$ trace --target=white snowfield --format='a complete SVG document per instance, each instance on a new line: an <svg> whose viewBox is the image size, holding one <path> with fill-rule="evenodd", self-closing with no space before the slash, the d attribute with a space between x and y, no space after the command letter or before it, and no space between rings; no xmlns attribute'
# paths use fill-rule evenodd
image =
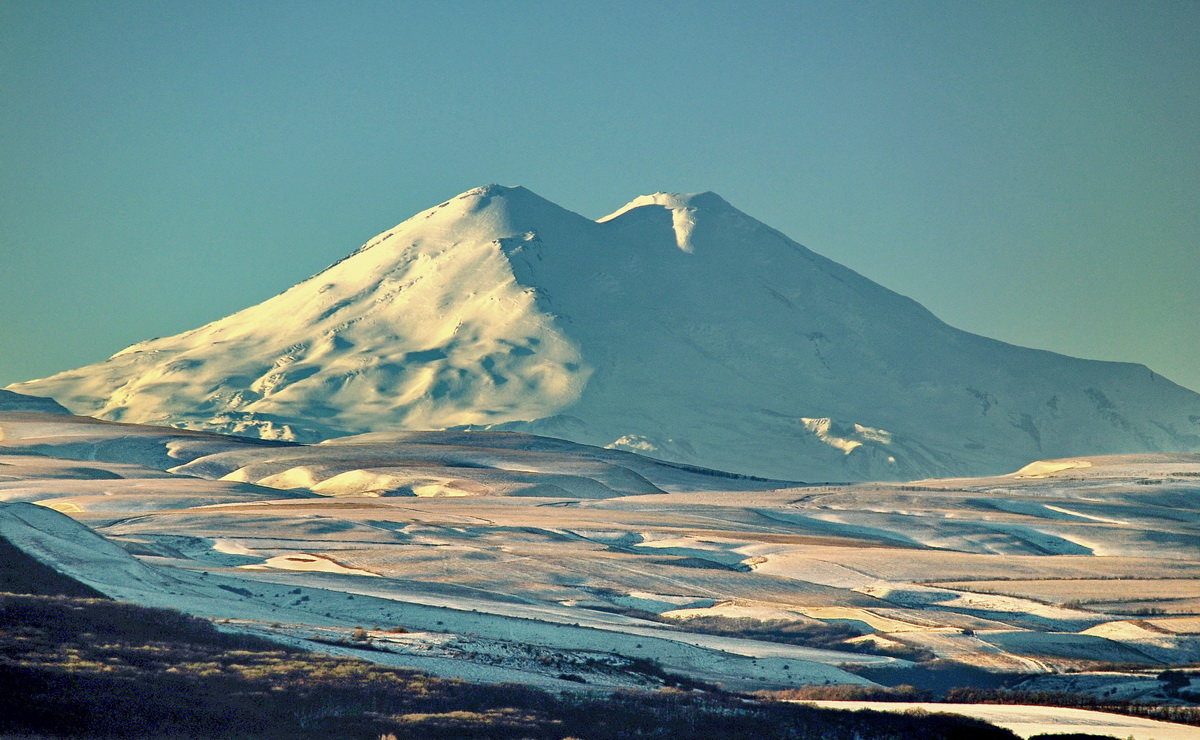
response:
<svg viewBox="0 0 1200 740"><path fill-rule="evenodd" d="M848 671L906 665L903 659L852 651L866 644L1026 674L1028 687L1172 702L1155 676L1165 667L1195 662L1200 651L1200 454L1149 454L1060 460L1001 477L872 484L801 486L681 468L623 452L507 432L380 433L308 445L269 444L258 440L52 414L0 413L0 503L0 535L65 573L114 597L179 609L292 643L482 681L515 681L564 688L656 685L633 660L651 659L669 671L743 690L867 680ZM767 623L777 629L850 627L831 650L702 633L691 619L722 616L731 630ZM350 637L360 625L383 652L356 649ZM435 479L445 489L436 497L421 488Z"/></svg>
<svg viewBox="0 0 1200 740"><path fill-rule="evenodd" d="M1010 730L1025 739L1039 734L1062 734L1075 733L1112 736L1117 738L1139 740L1196 740L1200 735L1200 729L1193 726L1089 710L1043 706L885 702L843 701L815 701L806 703L834 709L909 712L916 710L957 714L980 719Z"/></svg>
<svg viewBox="0 0 1200 740"><path fill-rule="evenodd" d="M190 332L135 344L103 362L9 387L24 393L53 396L73 411L112 420L174 425L308 442L362 432L474 427L526 431L724 470L792 480L870 480L1006 472L1034 459L1140 451L1200 451L1200 396L1138 365L1089 361L1008 345L951 328L915 303L801 246L710 193L644 195L597 222L561 208L525 189L491 185L463 193L373 238L346 258L273 298ZM369 489L373 482L348 478L330 486Z"/></svg>

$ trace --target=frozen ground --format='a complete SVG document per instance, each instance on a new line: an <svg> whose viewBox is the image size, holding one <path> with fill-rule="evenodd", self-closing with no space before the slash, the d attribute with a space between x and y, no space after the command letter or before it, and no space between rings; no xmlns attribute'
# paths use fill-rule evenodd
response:
<svg viewBox="0 0 1200 740"><path fill-rule="evenodd" d="M300 644L465 678L579 688L656 684L649 660L674 673L742 689L864 681L846 669L907 665L896 658L852 652L853 641L827 649L704 634L688 627L696 617L721 617L747 624L848 626L865 640L913 654L915 648L994 670L1026 673L1031 684L1072 676L1074 691L1162 700L1162 685L1152 677L1165 667L1200 661L1200 455L1138 455L1052 461L1005 477L812 487L737 478L669 465L629 453L510 433L443 432L366 435L307 446L274 444L198 432L24 412L0 414L0 534L95 588L120 598L177 608Z"/></svg>

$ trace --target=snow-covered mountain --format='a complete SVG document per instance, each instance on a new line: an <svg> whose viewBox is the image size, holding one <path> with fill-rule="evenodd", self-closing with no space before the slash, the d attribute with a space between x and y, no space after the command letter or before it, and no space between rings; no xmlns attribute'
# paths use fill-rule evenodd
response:
<svg viewBox="0 0 1200 740"><path fill-rule="evenodd" d="M949 327L919 305L801 246L710 193L644 195L596 222L564 209L525 189L492 186L472 190L408 219L317 275L258 305L185 333L136 344L97 364L8 387L19 392L53 397L74 412L119 421L167 424L304 441L369 431L482 427L531 432L727 470L789 479L834 480L990 473L1011 470L1030 459L1119 452L1200 450L1200 397L1139 365L1090 361L1005 344Z"/></svg>

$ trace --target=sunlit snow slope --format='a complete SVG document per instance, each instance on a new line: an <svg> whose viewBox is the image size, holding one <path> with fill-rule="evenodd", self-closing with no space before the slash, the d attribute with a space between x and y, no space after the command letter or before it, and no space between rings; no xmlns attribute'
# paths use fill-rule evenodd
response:
<svg viewBox="0 0 1200 740"><path fill-rule="evenodd" d="M54 398L75 412L121 421L161 423L303 441L368 431L482 426L532 432L728 470L789 479L836 480L1001 472L1033 459L1119 452L1200 450L1200 397L1139 365L1087 361L1009 345L950 328L918 304L824 258L732 207L716 194L642 196L600 221L591 221L521 189L487 185L416 215L324 271L265 302L189 332L135 345L100 363L9 388Z"/></svg>

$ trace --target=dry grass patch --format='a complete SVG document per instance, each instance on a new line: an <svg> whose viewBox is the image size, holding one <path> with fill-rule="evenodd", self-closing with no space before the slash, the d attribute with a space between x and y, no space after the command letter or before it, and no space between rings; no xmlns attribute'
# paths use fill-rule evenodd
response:
<svg viewBox="0 0 1200 740"><path fill-rule="evenodd" d="M1148 602L1186 600L1200 600L1200 579L1113 579L1046 579L1012 580L944 581L929 584L944 588L987 594L1010 596L1057 604L1076 602L1083 604L1144 601Z"/></svg>

